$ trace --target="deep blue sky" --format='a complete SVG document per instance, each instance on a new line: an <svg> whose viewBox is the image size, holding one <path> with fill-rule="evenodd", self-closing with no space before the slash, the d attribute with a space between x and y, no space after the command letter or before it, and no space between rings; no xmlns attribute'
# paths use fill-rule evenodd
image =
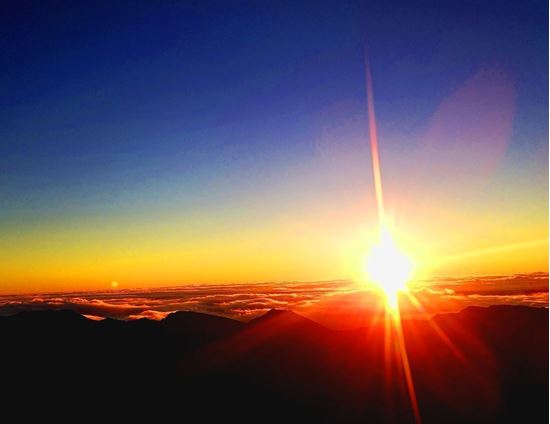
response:
<svg viewBox="0 0 550 424"><path fill-rule="evenodd" d="M317 130L311 116L331 104L352 98L360 101L364 98L363 47L368 36L379 118L383 124L416 131L433 112L440 100L480 67L496 63L518 80L520 128L544 143L547 94L547 2L458 1L408 2L234 2L98 2L85 6L71 2L15 2L2 13L0 111L0 169L9 182L1 191L30 188L42 184L66 184L88 177L92 186L106 177L107 184L117 184L117 171L108 169L113 163L141 169L144 174L170 172L173 155L179 155L198 171L204 166L241 166L256 160L286 160L290 157L311 154L310 140ZM529 143L517 135L517 144Z"/></svg>

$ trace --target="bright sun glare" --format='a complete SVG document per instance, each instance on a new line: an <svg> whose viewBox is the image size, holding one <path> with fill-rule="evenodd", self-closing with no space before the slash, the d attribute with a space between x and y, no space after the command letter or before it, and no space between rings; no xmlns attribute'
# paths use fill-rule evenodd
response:
<svg viewBox="0 0 550 424"><path fill-rule="evenodd" d="M386 305L392 310L397 310L398 304L398 292L406 290L406 286L411 276L412 270L412 261L398 247L394 241L388 227L382 229L379 242L372 248L365 260L365 271L369 280L381 289L386 298Z"/></svg>

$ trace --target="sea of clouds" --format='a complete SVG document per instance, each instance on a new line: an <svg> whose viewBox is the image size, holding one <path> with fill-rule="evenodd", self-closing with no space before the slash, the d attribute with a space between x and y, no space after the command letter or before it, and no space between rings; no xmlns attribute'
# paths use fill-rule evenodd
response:
<svg viewBox="0 0 550 424"><path fill-rule="evenodd" d="M384 299L379 292L365 284L344 280L336 281L194 285L148 289L54 293L0 296L0 315L9 315L24 311L55 309L70 309L94 319L104 318L129 319L145 318L158 320L175 311L193 311L223 316L243 321L247 321L272 309L291 310L335 328L356 327L362 325L383 308ZM469 306L520 305L535 307L548 307L548 272L468 278L449 278L411 282L409 293L401 295L400 308L402 317L423 318L439 313L456 312Z"/></svg>

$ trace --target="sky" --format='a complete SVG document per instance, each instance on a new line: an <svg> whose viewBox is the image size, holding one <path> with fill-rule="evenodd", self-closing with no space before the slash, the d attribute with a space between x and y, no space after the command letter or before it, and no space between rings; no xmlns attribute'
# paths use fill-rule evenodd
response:
<svg viewBox="0 0 550 424"><path fill-rule="evenodd" d="M340 2L97 2L86 6L68 2L13 2L0 16L0 80L0 293L15 293L109 289L115 280L121 289L175 285L361 279L363 259L378 232L366 112L365 63L367 57L372 73L386 207L393 219L396 239L418 264L418 277L515 274L548 271L548 5L541 1Z"/></svg>

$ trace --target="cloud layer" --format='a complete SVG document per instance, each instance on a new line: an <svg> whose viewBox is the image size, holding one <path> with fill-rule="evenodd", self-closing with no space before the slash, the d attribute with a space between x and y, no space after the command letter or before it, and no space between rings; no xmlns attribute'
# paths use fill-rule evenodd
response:
<svg viewBox="0 0 550 424"><path fill-rule="evenodd" d="M340 280L320 282L205 285L194 285L144 290L123 290L113 291L0 296L0 315L8 315L28 310L69 309L91 317L107 317L121 319L135 319L140 318L161 319L171 312L184 310L208 313L246 321L260 315L273 308L294 310L332 327L344 328L360 326L383 308L383 297L372 288L355 282ZM462 279L453 278L415 282L411 286L409 294L401 297L400 304L402 316L419 317L432 315L436 313L454 312L471 305L486 306L496 304L506 304L548 307L548 273L537 273Z"/></svg>

